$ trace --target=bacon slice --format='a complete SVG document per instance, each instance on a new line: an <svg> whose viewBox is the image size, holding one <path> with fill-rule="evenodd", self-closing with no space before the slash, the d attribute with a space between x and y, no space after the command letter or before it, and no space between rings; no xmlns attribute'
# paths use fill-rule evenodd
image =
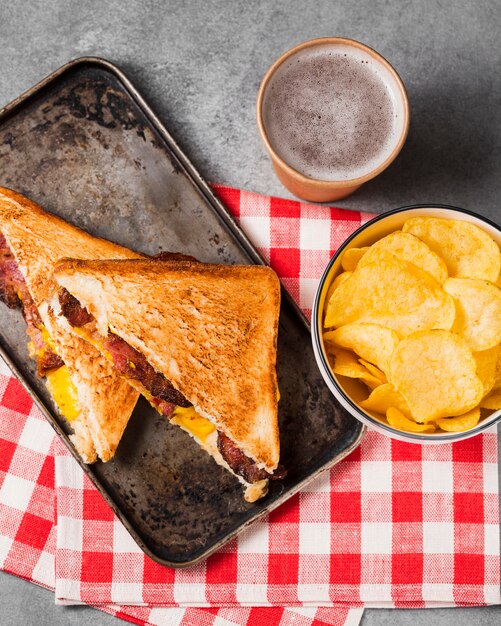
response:
<svg viewBox="0 0 501 626"><path fill-rule="evenodd" d="M58 369L64 365L64 362L59 355L58 355L46 346L42 353L37 358L37 373L40 378L45 377L49 371L53 370Z"/></svg>
<svg viewBox="0 0 501 626"><path fill-rule="evenodd" d="M25 289L25 281L18 267L15 259L6 242L5 238L0 233L0 297L5 304L10 308L14 309L22 307L21 295Z"/></svg>
<svg viewBox="0 0 501 626"><path fill-rule="evenodd" d="M175 404L167 402L158 398L153 397L152 402L158 411L163 415L168 418L170 418L175 408Z"/></svg>
<svg viewBox="0 0 501 626"><path fill-rule="evenodd" d="M85 308L81 306L78 300L65 289L61 289L59 292L59 301L63 315L67 318L70 324L74 327L80 327L92 321L93 317Z"/></svg>
<svg viewBox="0 0 501 626"><path fill-rule="evenodd" d="M155 371L153 367L149 364L144 355L135 349L122 339L109 331L108 337L104 340L104 348L109 351L113 359L114 364L120 373L129 378L140 381L151 395L165 402L184 407L192 406L191 404L184 396L184 395L174 388L164 375Z"/></svg>
<svg viewBox="0 0 501 626"><path fill-rule="evenodd" d="M197 263L199 262L195 257L181 253L163 251L151 257L156 260L165 261L187 261Z"/></svg>
<svg viewBox="0 0 501 626"><path fill-rule="evenodd" d="M245 455L243 451L234 444L234 442L220 431L218 431L218 438L217 445L221 454L234 473L240 476L249 483L254 483L264 479L279 480L285 478L287 472L281 465L271 474L265 470L258 467L254 461Z"/></svg>

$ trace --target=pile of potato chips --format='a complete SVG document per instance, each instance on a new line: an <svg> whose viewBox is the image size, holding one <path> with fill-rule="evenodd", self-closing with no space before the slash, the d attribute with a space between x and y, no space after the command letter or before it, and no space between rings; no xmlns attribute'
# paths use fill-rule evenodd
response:
<svg viewBox="0 0 501 626"><path fill-rule="evenodd" d="M369 247L346 249L341 260L343 270L330 285L326 299L323 338L333 372L340 376L359 379L369 388L370 394L359 406L397 429L408 432L433 433L437 431L462 432L473 427L490 412L501 408L501 254L498 244L485 232L471 222L431 217L412 217L404 223L402 230L391 233Z"/></svg>

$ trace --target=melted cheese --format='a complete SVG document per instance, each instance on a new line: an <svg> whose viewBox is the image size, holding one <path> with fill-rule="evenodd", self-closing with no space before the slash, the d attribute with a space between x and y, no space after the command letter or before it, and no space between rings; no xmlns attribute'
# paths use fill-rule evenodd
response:
<svg viewBox="0 0 501 626"><path fill-rule="evenodd" d="M198 440L204 443L209 435L215 430L215 426L208 420L197 413L193 406L185 408L176 406L171 417L170 421L175 424L186 430Z"/></svg>
<svg viewBox="0 0 501 626"><path fill-rule="evenodd" d="M49 371L46 376L48 389L51 393L63 416L70 422L78 417L81 411L78 400L78 396L76 388L71 378L68 368L65 365L55 370Z"/></svg>
<svg viewBox="0 0 501 626"><path fill-rule="evenodd" d="M109 361L113 364L113 359L110 352L104 348L103 342L96 340L94 336L81 327L72 326L72 331L76 334L80 336L84 339L94 347Z"/></svg>
<svg viewBox="0 0 501 626"><path fill-rule="evenodd" d="M30 356L35 356L39 358L43 357L48 348L53 352L57 354L56 346L49 333L44 325L40 325L39 327L44 345L42 348L36 350L32 341L28 342L28 347Z"/></svg>
<svg viewBox="0 0 501 626"><path fill-rule="evenodd" d="M72 380L67 366L65 364L57 369L48 371L46 375L46 380L47 386L62 415L70 422L78 417L81 411L78 400L78 395L77 390ZM44 325L40 325L40 330L45 347L36 350L32 341L28 342L28 347L30 356L42 357L48 348L57 354L56 346L48 331Z"/></svg>
<svg viewBox="0 0 501 626"><path fill-rule="evenodd" d="M48 346L55 352L56 352L56 348L55 344L45 326L42 325L40 328L43 341Z"/></svg>

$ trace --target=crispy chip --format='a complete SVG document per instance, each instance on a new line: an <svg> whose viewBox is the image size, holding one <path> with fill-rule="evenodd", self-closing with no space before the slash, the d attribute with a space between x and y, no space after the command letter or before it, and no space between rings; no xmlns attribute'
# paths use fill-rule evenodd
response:
<svg viewBox="0 0 501 626"><path fill-rule="evenodd" d="M431 275L410 263L399 259L388 253L382 256L378 263L372 263L359 268L334 291L329 301L324 324L325 328L336 327L357 322L375 323L394 330L400 335L405 336L417 331L435 328L450 329L454 321L455 307L453 299L445 292Z"/></svg>
<svg viewBox="0 0 501 626"><path fill-rule="evenodd" d="M366 368L360 364L356 355L352 351L341 349L331 345L327 346L328 353L333 356L333 369L334 373L352 378L359 378L362 373L367 372Z"/></svg>
<svg viewBox="0 0 501 626"><path fill-rule="evenodd" d="M457 314L453 329L465 338L472 350L476 352L486 350L495 346L501 341L501 289L488 281L465 278L451 278L446 280L443 286L445 291L453 297L456 303Z"/></svg>
<svg viewBox="0 0 501 626"><path fill-rule="evenodd" d="M496 366L496 370L494 386L493 388L496 389L501 388L501 349L498 357Z"/></svg>
<svg viewBox="0 0 501 626"><path fill-rule="evenodd" d="M395 349L391 358L389 380L406 399L414 419L420 423L443 417L462 415L478 405L483 395L483 384L476 374L476 363L466 341L460 336L444 330L433 330L416 333L401 341Z"/></svg>
<svg viewBox="0 0 501 626"><path fill-rule="evenodd" d="M337 276L330 285L327 292L324 304L324 314L326 313L328 304L333 293L336 288L341 284L350 276L351 276L352 272L346 271Z"/></svg>
<svg viewBox="0 0 501 626"><path fill-rule="evenodd" d="M501 409L501 389L495 389L480 401L480 407L483 408L493 410L497 410Z"/></svg>
<svg viewBox="0 0 501 626"><path fill-rule="evenodd" d="M386 373L388 371L391 355L399 340L398 334L394 331L381 325L369 323L355 323L345 325L333 331L326 332L323 340L332 342L340 347L352 350L362 358L377 366L381 370Z"/></svg>
<svg viewBox="0 0 501 626"><path fill-rule="evenodd" d="M396 408L407 417L411 417L410 410L403 396L395 389L391 383L387 383L376 387L365 401L360 402L360 406L364 409L385 415L387 411L391 406Z"/></svg>
<svg viewBox="0 0 501 626"><path fill-rule="evenodd" d="M342 256L341 263L342 266L345 271L352 271L356 268L358 263L362 257L369 249L369 247L363 247L361 248L350 248L345 251Z"/></svg>
<svg viewBox="0 0 501 626"><path fill-rule="evenodd" d="M403 232L410 233L418 237L446 262L450 277L478 278L495 282L499 279L501 264L501 252L495 241L485 232L477 226L469 222L431 217L416 217L407 220L402 228Z"/></svg>
<svg viewBox="0 0 501 626"><path fill-rule="evenodd" d="M396 231L379 240L371 246L360 261L359 267L372 263L377 263L381 256L382 251L392 254L398 258L409 262L430 274L441 284L447 279L448 275L447 267L443 259L432 251L423 241L411 234L400 231Z"/></svg>
<svg viewBox="0 0 501 626"><path fill-rule="evenodd" d="M455 417L437 419L436 423L438 427L445 431L452 432L462 432L474 427L478 422L480 418L480 407L475 407L474 409L462 415Z"/></svg>
<svg viewBox="0 0 501 626"><path fill-rule="evenodd" d="M345 280L351 276L353 272L349 271L345 271L337 276L334 280L331 286L333 290L340 286Z"/></svg>
<svg viewBox="0 0 501 626"><path fill-rule="evenodd" d="M383 371L379 369L371 363L361 358L360 357L359 361L370 373L381 381L382 384L387 383L387 378Z"/></svg>
<svg viewBox="0 0 501 626"><path fill-rule="evenodd" d="M364 382L369 389L373 390L385 383L379 378L375 376L369 372L365 372L360 376L360 380Z"/></svg>
<svg viewBox="0 0 501 626"><path fill-rule="evenodd" d="M473 355L477 364L477 375L480 379L483 385L484 389L483 395L486 396L496 385L498 373L498 364L501 353L501 345L498 344L492 348L482 351L473 353Z"/></svg>
<svg viewBox="0 0 501 626"><path fill-rule="evenodd" d="M436 430L434 424L419 424L409 419L401 412L397 409L393 407L389 407L386 413L386 417L389 424L393 427L403 431L412 432L432 433Z"/></svg>
<svg viewBox="0 0 501 626"><path fill-rule="evenodd" d="M327 347L329 355L330 353L333 357L332 369L334 373L339 375L362 380L368 387L372 389L382 384L382 380L369 372L359 361L356 355L350 351L341 349L331 345Z"/></svg>

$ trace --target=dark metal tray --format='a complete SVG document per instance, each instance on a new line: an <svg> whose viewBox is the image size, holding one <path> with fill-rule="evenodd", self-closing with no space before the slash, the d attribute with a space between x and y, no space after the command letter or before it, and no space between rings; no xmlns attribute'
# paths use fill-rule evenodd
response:
<svg viewBox="0 0 501 626"><path fill-rule="evenodd" d="M108 61L84 57L68 63L0 111L0 184L20 191L54 213L92 233L151 255L163 250L182 251L208 263L263 263L260 256L124 74ZM82 467L144 552L159 563L173 567L190 566L213 552L251 522L281 504L315 476L343 458L361 442L363 426L343 410L331 396L318 371L313 354L308 323L291 298L284 291L278 341L278 374L281 396L280 407L281 459L290 472L284 482L273 482L268 496L252 505L243 500L241 485L197 446L186 433L171 425L141 398L135 410L114 459L106 464L99 462L89 466L81 463L69 439L67 422L60 417L44 385L35 375L34 365L27 352L25 326L21 314L0 304L0 351Z"/></svg>

